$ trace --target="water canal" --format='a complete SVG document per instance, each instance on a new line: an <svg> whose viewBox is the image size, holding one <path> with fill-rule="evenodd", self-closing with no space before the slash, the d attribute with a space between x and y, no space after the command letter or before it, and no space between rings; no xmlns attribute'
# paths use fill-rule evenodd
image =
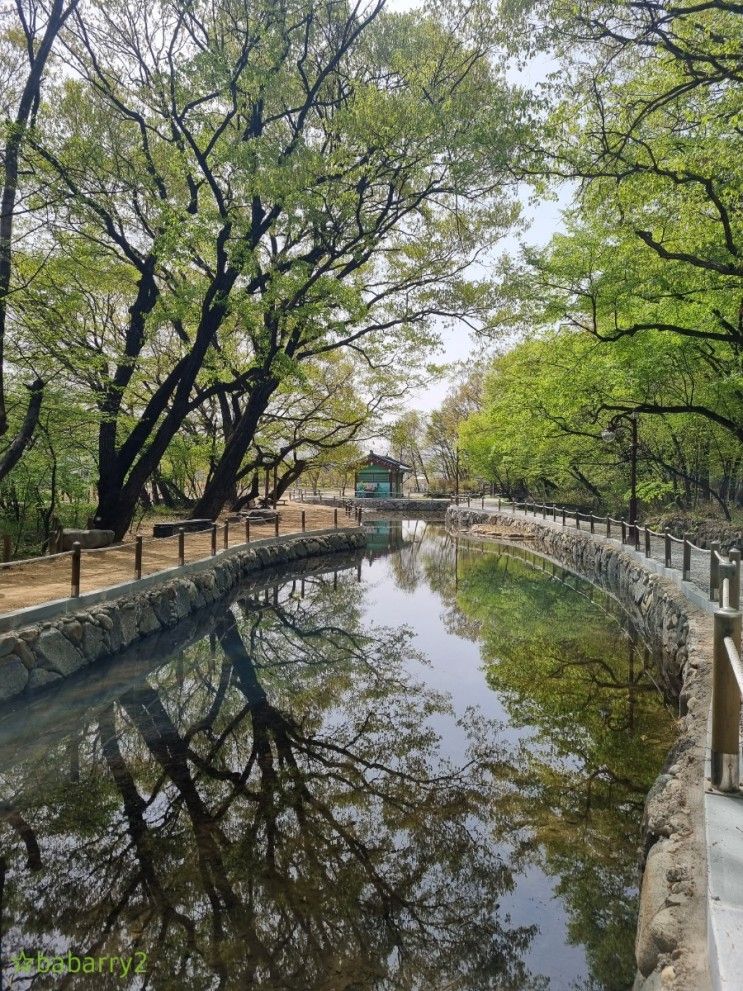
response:
<svg viewBox="0 0 743 991"><path fill-rule="evenodd" d="M436 524L376 523L363 558L326 561L302 577L247 591L211 618L208 633L169 656L153 656L124 674L114 666L92 689L84 677L65 687L54 700L0 717L2 957L5 988L257 988L261 991L508 991L624 989L632 984L641 807L674 737L673 716L654 685L649 658L613 606L589 585L520 551L453 540ZM67 953L97 961L98 974L22 975L13 960L21 950L42 962ZM126 977L109 961L134 958Z"/></svg>

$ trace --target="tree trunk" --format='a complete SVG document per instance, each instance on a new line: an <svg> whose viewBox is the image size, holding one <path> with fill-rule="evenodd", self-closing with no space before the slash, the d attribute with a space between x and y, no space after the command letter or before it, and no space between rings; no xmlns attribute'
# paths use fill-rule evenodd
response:
<svg viewBox="0 0 743 991"><path fill-rule="evenodd" d="M271 396L279 384L277 379L269 378L256 386L251 393L245 408L233 429L224 451L203 494L194 507L191 514L193 518L208 518L215 519L228 502L244 458L255 436L259 420L267 408Z"/></svg>
<svg viewBox="0 0 743 991"><path fill-rule="evenodd" d="M21 458L32 438L39 418L43 397L43 382L38 378L29 388L30 396L23 424L0 461L0 481L6 477Z"/></svg>
<svg viewBox="0 0 743 991"><path fill-rule="evenodd" d="M259 493L260 486L258 474L254 475L249 489L235 500L232 507L236 512L248 506L252 500L256 499Z"/></svg>
<svg viewBox="0 0 743 991"><path fill-rule="evenodd" d="M3 152L4 178L0 199L0 436L4 436L8 429L4 382L4 349L8 310L7 301L11 285L12 266L13 232L21 150L27 129L32 123L39 103L43 74L55 40L66 19L77 4L78 0L72 0L65 10L64 0L53 1L41 42L35 51L33 36L26 27L26 45L29 61L29 70L21 93L13 126L6 131L8 135ZM31 441L38 419L42 398L43 383L38 379L30 388L29 404L22 426L0 463L0 480L6 476L18 462Z"/></svg>

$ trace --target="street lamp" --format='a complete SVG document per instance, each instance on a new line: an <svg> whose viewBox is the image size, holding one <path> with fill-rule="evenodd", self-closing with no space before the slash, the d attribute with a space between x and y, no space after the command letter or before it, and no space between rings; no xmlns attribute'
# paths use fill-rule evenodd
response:
<svg viewBox="0 0 743 991"><path fill-rule="evenodd" d="M617 438L617 432L616 427L619 420L624 419L629 419L631 424L630 475L629 533L629 540L635 547L639 547L639 531L637 525L637 468L638 446L638 422L639 414L634 411L626 413L620 413L613 417L607 428L602 431L601 436L604 441L611 443Z"/></svg>

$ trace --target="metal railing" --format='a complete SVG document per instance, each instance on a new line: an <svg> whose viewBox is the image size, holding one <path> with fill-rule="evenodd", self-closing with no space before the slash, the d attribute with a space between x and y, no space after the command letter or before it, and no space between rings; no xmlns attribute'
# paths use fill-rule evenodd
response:
<svg viewBox="0 0 743 991"><path fill-rule="evenodd" d="M667 568L680 571L683 580L688 581L709 592L710 601L717 597L717 581L715 567L714 550L719 552L720 542L713 543L711 549L702 548L692 542L688 534L678 538L667 529L662 532L654 530L640 522L632 522L626 519L581 512L552 504L545 504L528 501L521 502L496 496L499 511L506 509L516 517L522 510L525 516L541 517L563 527L571 527L618 540L623 544L631 546L646 557L655 559ZM484 509L484 497L481 502Z"/></svg>
<svg viewBox="0 0 743 991"><path fill-rule="evenodd" d="M217 555L219 551L246 545L255 539L358 524L362 519L362 508L315 507L306 509L290 506L265 521L253 519L213 524L205 530L190 531L182 527L169 537L144 537L138 534L132 540L96 549L83 549L79 542L74 543L70 551L0 563L0 613L64 597L77 598L84 592L95 591L155 573L178 568Z"/></svg>
<svg viewBox="0 0 743 991"><path fill-rule="evenodd" d="M711 732L711 784L722 792L736 792L740 782L740 736L741 698L743 694L743 666L741 658L740 564L742 552L732 549L728 559L723 558L717 549L712 550L719 606L714 615Z"/></svg>

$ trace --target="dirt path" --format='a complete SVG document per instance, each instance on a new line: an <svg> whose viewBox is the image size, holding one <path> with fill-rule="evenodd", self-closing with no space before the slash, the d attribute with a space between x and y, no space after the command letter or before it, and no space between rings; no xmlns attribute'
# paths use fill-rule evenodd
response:
<svg viewBox="0 0 743 991"><path fill-rule="evenodd" d="M47 557L9 563L0 567L0 614L70 596L71 580L71 552ZM81 552L81 594L110 587L135 578L135 540L130 536L126 541L113 547ZM302 515L304 511L306 531L334 527L334 508L294 503L279 507L279 535L302 531ZM178 566L178 536L167 538L145 537L143 541L142 576ZM211 531L185 534L184 561L189 563L211 556ZM228 547L246 543L245 523L230 523L227 531ZM276 535L274 522L259 524L250 522L250 541ZM354 525L354 521L340 508L337 513L338 527ZM225 525L222 521L218 526L217 554L225 547Z"/></svg>

